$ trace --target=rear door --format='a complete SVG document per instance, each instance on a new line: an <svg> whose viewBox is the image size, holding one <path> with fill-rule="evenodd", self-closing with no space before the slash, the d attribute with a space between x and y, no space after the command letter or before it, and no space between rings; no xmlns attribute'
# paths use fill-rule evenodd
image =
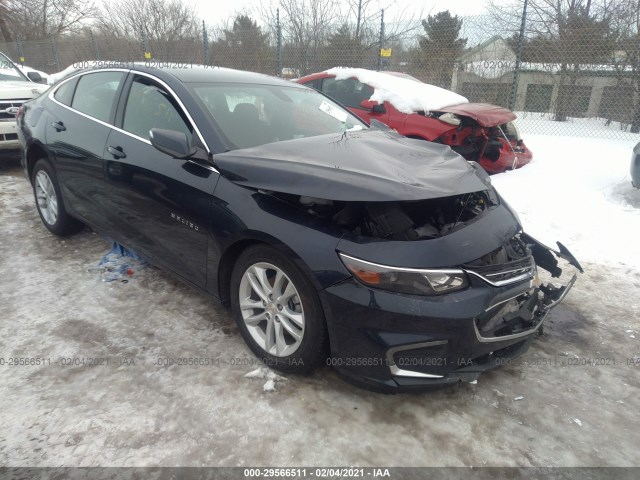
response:
<svg viewBox="0 0 640 480"><path fill-rule="evenodd" d="M124 89L116 120L116 127L109 136L104 149L105 176L110 197L108 217L111 228L120 233L125 244L198 286L205 288L208 233L214 189L219 175L213 167L173 158L157 150L151 145L149 132L153 127L184 132L194 144L202 146L189 119L171 91L157 79L135 74L131 76Z"/></svg>
<svg viewBox="0 0 640 480"><path fill-rule="evenodd" d="M104 218L102 210L104 191L104 180L102 170L102 155L114 116L117 102L126 71L102 71L81 75L61 84L53 93L53 104L48 110L46 129L46 140L49 150L54 156L58 178L65 201L72 211L90 223L100 228L104 226Z"/></svg>

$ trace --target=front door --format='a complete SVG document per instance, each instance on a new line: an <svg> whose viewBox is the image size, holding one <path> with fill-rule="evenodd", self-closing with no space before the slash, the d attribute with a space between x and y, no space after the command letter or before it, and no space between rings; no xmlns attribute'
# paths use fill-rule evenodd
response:
<svg viewBox="0 0 640 480"><path fill-rule="evenodd" d="M206 263L209 226L214 189L219 175L211 168L185 160L174 159L151 146L149 133L152 127L183 132L193 141L193 127L169 91L149 77L137 75L131 78L125 88L120 116L108 138L104 152L105 177L111 195L109 219L112 229L121 233L124 244L201 288L206 288Z"/></svg>

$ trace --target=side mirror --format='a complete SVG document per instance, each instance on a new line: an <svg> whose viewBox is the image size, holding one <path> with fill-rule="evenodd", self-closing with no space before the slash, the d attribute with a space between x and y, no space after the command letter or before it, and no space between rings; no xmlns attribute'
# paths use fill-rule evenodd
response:
<svg viewBox="0 0 640 480"><path fill-rule="evenodd" d="M34 71L30 71L26 73L27 76L32 82L37 83L46 83L46 81L40 74L40 73Z"/></svg>
<svg viewBox="0 0 640 480"><path fill-rule="evenodd" d="M177 159L184 159L189 157L196 153L196 148L191 146L185 133L172 130L153 128L150 132L150 140L152 145L158 150Z"/></svg>
<svg viewBox="0 0 640 480"><path fill-rule="evenodd" d="M377 114L386 113L386 110L383 104L380 104L374 101L368 100L363 100L360 104L361 107L365 109L369 110L373 113L379 113Z"/></svg>

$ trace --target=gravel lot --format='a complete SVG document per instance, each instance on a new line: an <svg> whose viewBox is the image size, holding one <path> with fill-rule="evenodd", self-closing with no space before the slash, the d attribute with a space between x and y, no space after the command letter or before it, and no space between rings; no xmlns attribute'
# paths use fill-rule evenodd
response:
<svg viewBox="0 0 640 480"><path fill-rule="evenodd" d="M633 269L588 264L573 291L548 319L544 334L519 362L481 376L476 385L463 384L444 390L423 394L380 395L360 390L341 381L329 367L309 377L276 377L265 370L250 378L244 375L257 369L228 311L153 267L139 270L126 282L103 282L93 268L111 245L90 230L64 240L50 235L39 221L30 187L16 164L0 166L0 360L0 466L318 466L339 465L378 466L639 466L640 354L639 299L627 292L640 289L640 273ZM210 366L157 366L157 359L165 357L214 358ZM108 358L108 365L62 366L62 358ZM46 365L9 366L10 358L49 358ZM605 365L567 365L603 358ZM276 391L264 391L264 387L272 379Z"/></svg>

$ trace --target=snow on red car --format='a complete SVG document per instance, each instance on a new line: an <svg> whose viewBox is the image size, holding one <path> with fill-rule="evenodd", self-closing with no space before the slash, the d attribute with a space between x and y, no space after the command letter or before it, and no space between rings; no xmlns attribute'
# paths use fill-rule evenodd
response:
<svg viewBox="0 0 640 480"><path fill-rule="evenodd" d="M532 159L532 153L525 145L514 122L516 116L513 112L495 105L469 102L465 97L448 90L424 83L408 75L394 72L378 72L364 69L348 68L334 68L323 72L309 75L295 81L320 91L339 102L368 123L374 119L384 123L408 137L447 144L466 159L479 162L490 173L498 173L526 165Z"/></svg>

